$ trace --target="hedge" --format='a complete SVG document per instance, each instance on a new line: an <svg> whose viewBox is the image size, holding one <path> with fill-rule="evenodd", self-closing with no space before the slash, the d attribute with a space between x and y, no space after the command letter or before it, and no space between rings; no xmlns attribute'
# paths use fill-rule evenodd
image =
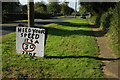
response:
<svg viewBox="0 0 120 80"><path fill-rule="evenodd" d="M7 14L2 14L2 22L4 23L5 22L9 22L17 20L26 20L27 18L27 14L22 14L14 13L11 13Z"/></svg>
<svg viewBox="0 0 120 80"><path fill-rule="evenodd" d="M96 20L95 23L97 26L101 27L106 34L105 35L108 39L108 41L110 45L113 49L114 53L119 57L120 57L120 45L119 47L120 43L119 37L120 39L119 35L120 29L119 25L120 26L119 20L120 21L118 17L119 17L119 11L120 9L118 3L115 8L110 8L108 11L103 13L96 17L96 19L92 18L95 20Z"/></svg>

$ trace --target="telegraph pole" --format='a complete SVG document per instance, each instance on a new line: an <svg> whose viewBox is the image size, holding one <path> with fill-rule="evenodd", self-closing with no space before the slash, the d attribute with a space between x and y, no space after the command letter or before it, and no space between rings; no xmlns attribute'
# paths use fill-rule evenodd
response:
<svg viewBox="0 0 120 80"><path fill-rule="evenodd" d="M77 0L75 0L75 17L76 19L77 11Z"/></svg>
<svg viewBox="0 0 120 80"><path fill-rule="evenodd" d="M28 0L28 27L34 26L34 0Z"/></svg>

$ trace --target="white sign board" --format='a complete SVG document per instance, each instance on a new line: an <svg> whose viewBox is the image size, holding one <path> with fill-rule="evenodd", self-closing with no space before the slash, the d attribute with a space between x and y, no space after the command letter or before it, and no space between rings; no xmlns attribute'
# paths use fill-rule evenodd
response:
<svg viewBox="0 0 120 80"><path fill-rule="evenodd" d="M41 28L36 28L22 27L16 27L16 50L18 54L25 54L33 56L43 57L44 55L44 48L45 34L45 29Z"/></svg>

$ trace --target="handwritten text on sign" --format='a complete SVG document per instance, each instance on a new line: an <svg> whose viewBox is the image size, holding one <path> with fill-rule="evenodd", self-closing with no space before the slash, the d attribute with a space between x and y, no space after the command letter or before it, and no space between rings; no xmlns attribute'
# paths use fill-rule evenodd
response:
<svg viewBox="0 0 120 80"><path fill-rule="evenodd" d="M45 33L45 29L41 28L35 28L21 27L17 27L16 30L16 47L17 53L21 54L25 54L33 56L43 57L44 55L44 47Z"/></svg>

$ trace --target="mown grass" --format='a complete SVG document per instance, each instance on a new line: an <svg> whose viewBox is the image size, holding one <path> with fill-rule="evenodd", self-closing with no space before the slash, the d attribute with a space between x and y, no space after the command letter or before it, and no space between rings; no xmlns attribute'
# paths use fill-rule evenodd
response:
<svg viewBox="0 0 120 80"><path fill-rule="evenodd" d="M32 57L25 55L20 55L16 54L15 47L16 43L15 34L17 33L12 33L5 36L3 36L2 52L3 66L3 78L102 78L103 76L103 74L101 70L103 63L95 58L93 58L98 56L98 47L94 38L90 32L91 30L88 25L87 20L81 19L71 19L73 20L68 20L63 22L50 24L43 27L46 27L48 30L48 36L45 48L45 57L42 58L38 57Z"/></svg>
<svg viewBox="0 0 120 80"><path fill-rule="evenodd" d="M29 20L15 20L17 21L12 21L15 22L27 22ZM53 19L57 18L61 18L65 16L58 16L56 17L50 17ZM38 20L44 20L42 19L33 19L37 21Z"/></svg>
<svg viewBox="0 0 120 80"><path fill-rule="evenodd" d="M50 17L54 19L55 18L61 18L66 16L58 16L54 17Z"/></svg>
<svg viewBox="0 0 120 80"><path fill-rule="evenodd" d="M15 20L17 21L12 21L15 22L27 22L29 20ZM43 20L41 19L33 19L36 20Z"/></svg>

